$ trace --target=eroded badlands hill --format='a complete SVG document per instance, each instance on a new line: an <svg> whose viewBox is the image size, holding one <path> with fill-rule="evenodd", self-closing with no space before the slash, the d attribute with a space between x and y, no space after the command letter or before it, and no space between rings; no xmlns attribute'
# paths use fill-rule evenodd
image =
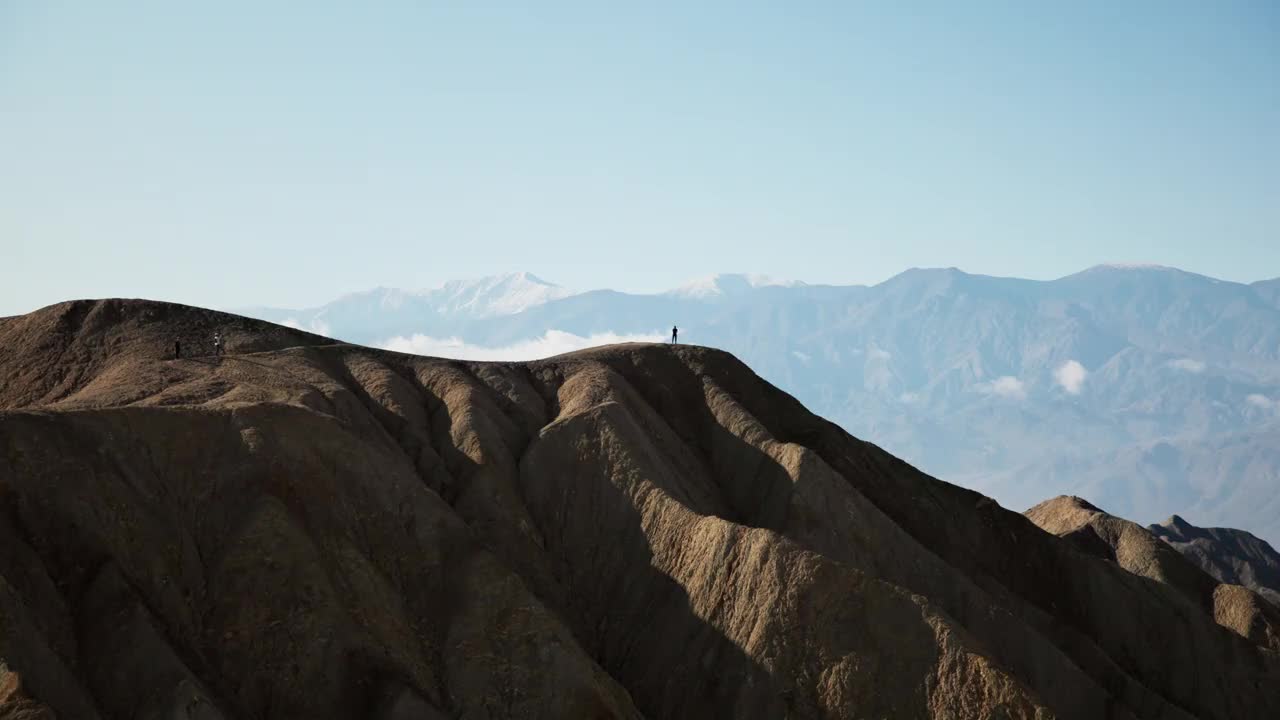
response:
<svg viewBox="0 0 1280 720"><path fill-rule="evenodd" d="M64 718L989 718L1232 718L1280 716L1280 657L1223 626L1190 597L1078 549L978 494L932 479L812 414L725 353L695 347L617 346L525 364L453 362L348 346L282 327L178 305L114 300L65 303L0 323L0 656L8 712L49 710ZM227 357L172 358L175 338L190 352L217 330L229 338Z"/></svg>
<svg viewBox="0 0 1280 720"><path fill-rule="evenodd" d="M1047 531L1071 541L1080 550L1116 563L1124 569L1167 585L1201 607L1220 624L1257 643L1280 651L1280 611L1257 593L1242 585L1222 582L1208 574L1176 549L1140 525L1108 514L1079 497L1061 496L1036 505L1025 513L1031 520Z"/></svg>
<svg viewBox="0 0 1280 720"><path fill-rule="evenodd" d="M1195 526L1175 514L1163 523L1147 526L1150 532L1172 546L1203 570L1222 582L1241 585L1250 588L1280 609L1280 555L1270 544L1247 531L1229 528L1208 528Z"/></svg>

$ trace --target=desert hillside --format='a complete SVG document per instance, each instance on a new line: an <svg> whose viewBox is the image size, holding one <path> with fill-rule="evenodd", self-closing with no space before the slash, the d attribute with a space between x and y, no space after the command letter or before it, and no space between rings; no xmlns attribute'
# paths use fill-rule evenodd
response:
<svg viewBox="0 0 1280 720"><path fill-rule="evenodd" d="M1208 528L1195 526L1175 514L1163 523L1148 526L1149 531L1169 544L1202 569L1222 582L1242 585L1251 589L1280 608L1280 554L1267 542L1246 531L1229 528Z"/></svg>
<svg viewBox="0 0 1280 720"><path fill-rule="evenodd" d="M1244 528L1280 547L1280 496L1275 491L1280 458L1280 306L1275 299L1280 280L1249 285L1166 267L1104 265L1050 281L969 274L954 268L911 269L873 286L778 283L754 276L718 275L660 294L631 294L605 290L571 293L526 274L491 277L424 291L380 289L346 295L312 309L246 308L244 315L314 329L356 344L454 352L443 339L457 338L474 354L544 337L549 329L577 334L619 333L658 338L676 317L687 341L728 349L763 377L794 395L811 410L925 470L1021 509L1060 494L1084 496L1122 517L1157 518L1179 513L1207 524Z"/></svg>
<svg viewBox="0 0 1280 720"><path fill-rule="evenodd" d="M1035 523L1047 531L1069 540L1084 552L1112 561L1129 571L1165 584L1200 606L1221 625L1261 645L1280 651L1280 608L1274 607L1259 593L1240 584L1222 581L1204 571L1190 559L1148 529L1130 521L1110 515L1079 497L1061 496L1032 507L1026 514Z"/></svg>
<svg viewBox="0 0 1280 720"><path fill-rule="evenodd" d="M0 322L0 717L188 719L286 718L1280 718L1280 654L1218 621L1203 598L1052 534L976 493L936 480L815 416L728 354L695 346L619 345L525 364L447 361L350 346L266 322L147 300L67 302ZM214 331L226 337L226 356L209 355Z"/></svg>

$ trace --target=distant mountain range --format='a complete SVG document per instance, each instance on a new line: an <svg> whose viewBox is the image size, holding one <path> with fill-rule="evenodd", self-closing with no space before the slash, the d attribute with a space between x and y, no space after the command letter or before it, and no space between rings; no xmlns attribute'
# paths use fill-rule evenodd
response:
<svg viewBox="0 0 1280 720"><path fill-rule="evenodd" d="M528 273L515 273L465 281L451 281L437 287L415 291L381 287L344 296L321 307L303 310L289 310L270 308L247 308L239 310L242 314L346 338L359 337L361 342L369 343L398 334L421 332L423 328L458 327L479 319L518 314L530 308L573 295L573 292L546 282Z"/></svg>
<svg viewBox="0 0 1280 720"><path fill-rule="evenodd" d="M1274 543L1280 539L1280 278L1246 285L1166 267L1106 265L1048 282L974 275L955 269L911 269L875 286L805 285L743 275L716 275L664 293L634 294L605 290L572 292L525 273L451 283L424 291L381 289L349 295L315 309L250 308L239 312L365 344L384 345L393 337L455 338L470 346L503 347L558 331L582 337L604 334L664 334L677 323L683 341L725 348L821 414L937 476L981 490L1018 511L1055 494L1078 494L1120 515L1151 523L1177 513L1201 525L1242 527Z"/></svg>

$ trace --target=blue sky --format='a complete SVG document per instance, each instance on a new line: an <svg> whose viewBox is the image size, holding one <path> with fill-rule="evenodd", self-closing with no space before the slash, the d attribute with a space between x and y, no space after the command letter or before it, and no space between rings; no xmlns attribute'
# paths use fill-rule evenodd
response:
<svg viewBox="0 0 1280 720"><path fill-rule="evenodd" d="M1273 2L888 2L531 3L525 2L209 3L0 1L0 315L75 297L146 296L215 306L306 305L376 285L419 287L454 278L525 269L566 286L654 290L714 272L757 272L812 282L877 282L909 266L957 266L973 272L1051 279L1099 262L1158 262L1238 281L1280 276L1280 6Z"/></svg>

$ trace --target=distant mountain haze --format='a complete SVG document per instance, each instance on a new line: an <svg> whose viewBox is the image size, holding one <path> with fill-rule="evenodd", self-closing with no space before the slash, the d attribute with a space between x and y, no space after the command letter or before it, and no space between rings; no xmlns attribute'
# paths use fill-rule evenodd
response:
<svg viewBox="0 0 1280 720"><path fill-rule="evenodd" d="M1151 531L1075 498L1055 498L1021 516L979 493L937 480L817 415L727 352L699 346L627 342L524 363L456 361L369 348L237 315L161 301L73 300L0 321L0 661L0 718L364 719L511 718L736 718L1126 719L1215 720L1280 717L1280 611L1248 587L1217 579ZM1263 578L1273 558L1251 535L1214 533L1209 557L1243 581ZM1031 376L989 385L1001 402L1031 402L1041 391ZM894 372L908 344L883 337L875 363ZM1054 371L1063 393L1088 397L1091 375ZM216 332L227 352L199 346Z"/></svg>
<svg viewBox="0 0 1280 720"><path fill-rule="evenodd" d="M423 291L381 289L345 296L316 309L241 309L245 314L364 344L386 346L397 339L411 349L415 338L435 350L447 338L461 355L485 348L485 357L568 349L613 337L665 337L678 324L682 341L727 349L823 416L937 476L980 490L1018 511L1056 494L1080 495L1120 515L1149 524L1178 513L1200 526L1241 527L1278 545L1280 532L1280 278L1244 285L1163 266L1102 265L1051 282L975 275L955 269L911 269L875 286L810 285L747 275L718 275L655 294L567 290L526 273L455 282ZM567 342L530 343L550 334Z"/></svg>

